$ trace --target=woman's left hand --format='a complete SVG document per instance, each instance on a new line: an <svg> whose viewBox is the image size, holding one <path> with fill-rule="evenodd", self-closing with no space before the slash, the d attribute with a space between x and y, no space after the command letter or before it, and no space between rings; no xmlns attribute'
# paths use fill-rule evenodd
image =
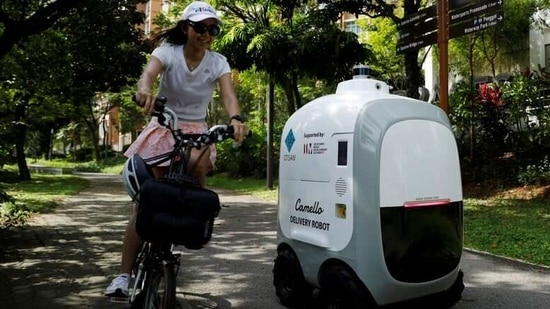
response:
<svg viewBox="0 0 550 309"><path fill-rule="evenodd" d="M232 119L230 125L233 126L234 130L234 139L236 143L241 144L246 136L249 134L249 130L248 126L244 123L238 120L234 119Z"/></svg>

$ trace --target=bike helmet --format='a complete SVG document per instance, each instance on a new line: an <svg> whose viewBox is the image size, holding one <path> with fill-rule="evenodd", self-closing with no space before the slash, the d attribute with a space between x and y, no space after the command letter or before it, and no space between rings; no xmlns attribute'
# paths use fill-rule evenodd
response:
<svg viewBox="0 0 550 309"><path fill-rule="evenodd" d="M154 178L151 168L144 161L139 155L135 154L126 160L123 168L122 175L124 185L129 195L133 201L139 201L140 188L146 180Z"/></svg>

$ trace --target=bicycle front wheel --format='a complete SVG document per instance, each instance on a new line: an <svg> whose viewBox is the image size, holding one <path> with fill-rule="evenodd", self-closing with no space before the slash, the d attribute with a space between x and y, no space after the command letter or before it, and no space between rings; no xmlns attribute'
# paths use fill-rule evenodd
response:
<svg viewBox="0 0 550 309"><path fill-rule="evenodd" d="M143 307L145 309L171 309L175 308L176 300L175 294L176 292L176 276L174 264L170 263L166 263L165 265L160 265L156 268L146 277L145 288L141 293L145 293Z"/></svg>

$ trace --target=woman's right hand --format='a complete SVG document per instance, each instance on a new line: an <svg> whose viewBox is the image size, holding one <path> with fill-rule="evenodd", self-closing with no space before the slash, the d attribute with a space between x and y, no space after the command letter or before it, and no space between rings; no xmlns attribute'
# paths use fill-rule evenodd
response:
<svg viewBox="0 0 550 309"><path fill-rule="evenodd" d="M154 107L155 97L151 92L149 89L139 89L136 93L135 98L136 96L136 104L137 104L143 108L143 112L146 114L150 115L154 111Z"/></svg>
<svg viewBox="0 0 550 309"><path fill-rule="evenodd" d="M151 89L155 80L156 80L162 69L162 64L159 59L154 56L152 57L146 66L137 84L136 103L142 107L145 114L151 115L154 111L155 103L155 96L152 94Z"/></svg>

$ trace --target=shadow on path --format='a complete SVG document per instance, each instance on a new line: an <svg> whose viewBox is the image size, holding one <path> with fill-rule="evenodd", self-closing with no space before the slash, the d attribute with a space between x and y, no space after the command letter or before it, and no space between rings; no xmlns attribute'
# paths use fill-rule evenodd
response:
<svg viewBox="0 0 550 309"><path fill-rule="evenodd" d="M35 215L26 226L0 231L0 308L125 308L124 304L109 303L103 295L103 291L109 282L118 272L122 239L132 204L124 189L119 175L82 174L91 184L78 195L68 198L52 213ZM276 244L276 205L263 202L250 196L218 191L223 207L216 221L212 241L202 250L188 250L181 248L182 264L178 278L178 296L181 308L248 308L281 308L273 290L271 273Z"/></svg>
<svg viewBox="0 0 550 309"><path fill-rule="evenodd" d="M119 176L86 174L82 176L90 180L90 185L78 195L66 199L62 205L53 213L35 215L26 226L0 231L0 308L120 308L124 306L108 303L102 294L111 276L117 271L123 233L131 208L131 202L125 193Z"/></svg>

